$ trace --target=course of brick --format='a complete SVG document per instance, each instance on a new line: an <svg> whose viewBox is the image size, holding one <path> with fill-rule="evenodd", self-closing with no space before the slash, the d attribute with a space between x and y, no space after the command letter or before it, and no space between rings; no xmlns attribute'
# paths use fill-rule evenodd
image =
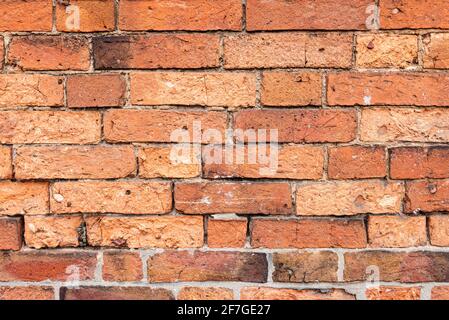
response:
<svg viewBox="0 0 449 320"><path fill-rule="evenodd" d="M449 299L449 40L449 6L446 0L158 0L2 0L0 8L0 299ZM258 164L210 163L207 140L195 141L193 123L222 134L227 129L278 129L279 165L275 175L263 174ZM174 164L170 159L171 133L179 128L188 132L197 148L189 163ZM244 136L237 143L255 142Z"/></svg>

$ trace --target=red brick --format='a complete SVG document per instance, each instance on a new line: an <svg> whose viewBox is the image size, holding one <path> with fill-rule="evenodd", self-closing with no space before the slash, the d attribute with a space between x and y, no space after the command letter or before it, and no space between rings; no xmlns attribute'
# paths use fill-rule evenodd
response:
<svg viewBox="0 0 449 320"><path fill-rule="evenodd" d="M383 286L378 288L371 288L367 289L365 294L368 300L420 300L421 296L421 288L417 287L399 287L387 286Z"/></svg>
<svg viewBox="0 0 449 320"><path fill-rule="evenodd" d="M445 147L405 147L401 148L395 148L390 150L390 176L394 179L414 179L437 178L449 178L449 148Z"/></svg>
<svg viewBox="0 0 449 320"><path fill-rule="evenodd" d="M256 101L256 79L255 74L245 73L228 73L166 72L164 73L135 73L131 74L131 100L133 104L142 105L190 105L232 107L241 107L254 106Z"/></svg>
<svg viewBox="0 0 449 320"><path fill-rule="evenodd" d="M251 243L252 247L257 248L261 247L274 249L279 248L362 248L366 247L366 232L363 220L352 220L322 219L318 220L314 219L288 220L264 220L253 220L252 227Z"/></svg>
<svg viewBox="0 0 449 320"><path fill-rule="evenodd" d="M225 37L224 42L224 66L228 69L274 68L287 68L318 67L349 68L352 64L352 34L331 33L315 34L312 35L303 33L290 32L285 33L242 34Z"/></svg>
<svg viewBox="0 0 449 320"><path fill-rule="evenodd" d="M38 282L47 280L58 281L62 281L93 280L94 278L97 260L95 252L74 252L66 253L50 251L29 251L25 252L14 252L16 253L6 252L0 253L0 281L34 281Z"/></svg>
<svg viewBox="0 0 449 320"><path fill-rule="evenodd" d="M449 286L436 286L432 288L431 293L431 299L434 300L449 300Z"/></svg>
<svg viewBox="0 0 449 320"><path fill-rule="evenodd" d="M9 45L8 58L8 64L23 70L88 70L90 65L90 57L88 40L86 38L62 36L44 36L35 35L31 36L25 36L13 37Z"/></svg>
<svg viewBox="0 0 449 320"><path fill-rule="evenodd" d="M265 254L259 253L235 252L213 251L204 252L200 251L189 252L187 251L167 251L163 253L158 253L151 257L148 262L148 276L149 282L186 282L209 281L223 281L260 282L266 282L268 270L267 262Z"/></svg>
<svg viewBox="0 0 449 320"><path fill-rule="evenodd" d="M120 7L119 28L122 30L191 30L196 31L219 30L240 30L242 26L242 4L240 0L223 0L219 2L204 0L168 0L162 2L147 0L142 1L128 0L120 1Z"/></svg>
<svg viewBox="0 0 449 320"><path fill-rule="evenodd" d="M223 288L217 287L182 287L178 295L178 300L234 300L234 294L232 289Z"/></svg>
<svg viewBox="0 0 449 320"><path fill-rule="evenodd" d="M428 219L428 226L429 230L430 242L433 246L437 246L444 247L449 246L449 216L443 215L438 215L434 216L430 216Z"/></svg>
<svg viewBox="0 0 449 320"><path fill-rule="evenodd" d="M0 179L8 179L12 177L12 155L11 148L4 146L0 146Z"/></svg>
<svg viewBox="0 0 449 320"><path fill-rule="evenodd" d="M81 107L114 107L123 106L125 102L125 96L126 86L124 78L118 74L92 74L90 75L77 75L69 76L67 82L67 100L68 106L72 108Z"/></svg>
<svg viewBox="0 0 449 320"><path fill-rule="evenodd" d="M106 281L116 281L120 282L127 281L141 281L143 277L142 261L139 252L108 251L103 253L103 279Z"/></svg>
<svg viewBox="0 0 449 320"><path fill-rule="evenodd" d="M29 0L25 1L21 0L5 0L0 5L0 15L2 18L0 22L0 31L12 32L27 31L51 31L52 27L52 0Z"/></svg>
<svg viewBox="0 0 449 320"><path fill-rule="evenodd" d="M449 68L449 52L448 48L449 42L449 33L431 33L424 35L423 40L424 47L423 66L426 68L444 69Z"/></svg>
<svg viewBox="0 0 449 320"><path fill-rule="evenodd" d="M246 242L247 230L247 220L229 220L209 219L208 222L207 238L208 242L208 247L213 248L243 248Z"/></svg>
<svg viewBox="0 0 449 320"><path fill-rule="evenodd" d="M17 182L5 181L0 183L0 215L15 215L19 214L23 215L46 214L49 210L49 204L48 183L42 182L25 182L27 183Z"/></svg>
<svg viewBox="0 0 449 320"><path fill-rule="evenodd" d="M290 214L292 211L291 190L289 185L285 183L185 183L181 183L175 185L175 205L177 210L186 214L203 214L226 213L253 214Z"/></svg>
<svg viewBox="0 0 449 320"><path fill-rule="evenodd" d="M234 117L234 128L239 129L246 130L250 129L254 130L263 129L267 130L274 129L278 129L278 142L308 143L313 142L348 142L355 139L357 126L356 117L354 110L341 110L300 109L296 110L245 110L236 113Z"/></svg>
<svg viewBox="0 0 449 320"><path fill-rule="evenodd" d="M0 300L54 300L55 296L54 295L54 289L50 287L38 287L34 286L22 287L14 287L0 286Z"/></svg>
<svg viewBox="0 0 449 320"><path fill-rule="evenodd" d="M22 245L22 222L20 218L16 217L4 217L0 219L0 250L20 250Z"/></svg>
<svg viewBox="0 0 449 320"><path fill-rule="evenodd" d="M241 300L355 300L355 296L341 289L328 289L322 290L304 289L300 290L294 289L274 288L264 287L245 287L241 289L240 296Z"/></svg>
<svg viewBox="0 0 449 320"><path fill-rule="evenodd" d="M434 181L415 181L407 182L406 187L406 193L407 193L405 209L408 212L419 211L423 212L444 211L449 211L449 180L436 180Z"/></svg>
<svg viewBox="0 0 449 320"><path fill-rule="evenodd" d="M172 292L166 289L161 288L139 287L106 287L102 286L100 287L87 287L69 288L63 287L60 292L61 300L173 300L174 298Z"/></svg>
<svg viewBox="0 0 449 320"><path fill-rule="evenodd" d="M366 21L368 17L367 8L374 3L368 0L337 1L317 0L293 1L259 0L247 0L247 29L251 31L258 30L290 30L294 29L299 30L307 29L328 30L362 30L366 29Z"/></svg>
<svg viewBox="0 0 449 320"><path fill-rule="evenodd" d="M328 172L329 179L351 179L378 178L382 178L386 176L387 163L385 149L381 147L348 146L346 147L334 147L329 149Z"/></svg>
<svg viewBox="0 0 449 320"><path fill-rule="evenodd" d="M56 111L2 111L0 114L0 143L11 144L61 143L72 144L87 144L99 142L101 134L100 115L98 112L78 112Z"/></svg>
<svg viewBox="0 0 449 320"><path fill-rule="evenodd" d="M162 182L130 181L87 181L85 182L57 182L52 185L51 189L52 195L50 199L51 213L112 213L135 214L159 214L171 212L172 204L171 184Z"/></svg>

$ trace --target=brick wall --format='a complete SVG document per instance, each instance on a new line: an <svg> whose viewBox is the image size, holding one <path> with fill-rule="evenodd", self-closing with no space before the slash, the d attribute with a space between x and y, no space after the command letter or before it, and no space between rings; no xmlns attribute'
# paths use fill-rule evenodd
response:
<svg viewBox="0 0 449 320"><path fill-rule="evenodd" d="M0 106L0 299L206 299L444 299L449 298L449 62L449 6L446 0L362 0L340 1L318 0L116 0L4 0L0 2L1 53ZM267 148L278 156L274 173L263 172L261 163L209 161L223 143L205 135L205 131L221 137L227 129L254 130L275 129L278 146ZM192 142L187 161L174 163L172 153L177 144L172 135L180 129ZM246 136L235 139L242 153L248 155L253 144L260 143Z"/></svg>

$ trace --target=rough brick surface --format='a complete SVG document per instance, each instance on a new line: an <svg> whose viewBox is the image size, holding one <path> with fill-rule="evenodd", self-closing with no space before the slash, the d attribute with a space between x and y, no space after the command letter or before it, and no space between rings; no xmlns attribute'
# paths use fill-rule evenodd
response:
<svg viewBox="0 0 449 320"><path fill-rule="evenodd" d="M343 290L338 289L334 289L322 291L318 290L307 290L285 289L280 288L258 287L247 287L241 289L241 299L246 300L355 300L355 297Z"/></svg>
<svg viewBox="0 0 449 320"><path fill-rule="evenodd" d="M14 287L0 286L0 300L54 300L55 295L54 293L54 289L50 287L38 287L34 286L24 287Z"/></svg>
<svg viewBox="0 0 449 320"><path fill-rule="evenodd" d="M240 248L244 247L246 241L247 233L247 220L218 220L212 219L208 221L208 246L212 248Z"/></svg>
<svg viewBox="0 0 449 320"><path fill-rule="evenodd" d="M194 287L183 287L178 295L178 300L230 300L234 299L234 294L232 289L211 287L212 288Z"/></svg>
<svg viewBox="0 0 449 320"><path fill-rule="evenodd" d="M61 300L134 300L174 300L173 295L168 289L145 287L95 287L67 288L63 287L60 292Z"/></svg>
<svg viewBox="0 0 449 320"><path fill-rule="evenodd" d="M367 289L365 294L368 300L420 300L421 292L420 287L401 287L383 286L383 287Z"/></svg>
<svg viewBox="0 0 449 320"><path fill-rule="evenodd" d="M48 183L44 182L16 182L4 181L0 183L0 215L26 215L45 214L49 212L49 198Z"/></svg>
<svg viewBox="0 0 449 320"><path fill-rule="evenodd" d="M8 218L10 217L4 217L0 219L0 250L20 250L22 243L22 223L20 218L14 217Z"/></svg>
<svg viewBox="0 0 449 320"><path fill-rule="evenodd" d="M138 253L131 252L127 252L123 253L121 252L110 251L104 253L103 258L103 279L110 281L121 282L134 281L138 281L142 280L143 276L143 272L142 261Z"/></svg>

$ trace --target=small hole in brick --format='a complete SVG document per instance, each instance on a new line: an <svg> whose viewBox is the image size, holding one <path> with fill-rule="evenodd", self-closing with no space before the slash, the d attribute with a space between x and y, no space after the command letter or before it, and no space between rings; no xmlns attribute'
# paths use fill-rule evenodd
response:
<svg viewBox="0 0 449 320"><path fill-rule="evenodd" d="M131 190L126 190L126 195L130 195L131 194Z"/></svg>

